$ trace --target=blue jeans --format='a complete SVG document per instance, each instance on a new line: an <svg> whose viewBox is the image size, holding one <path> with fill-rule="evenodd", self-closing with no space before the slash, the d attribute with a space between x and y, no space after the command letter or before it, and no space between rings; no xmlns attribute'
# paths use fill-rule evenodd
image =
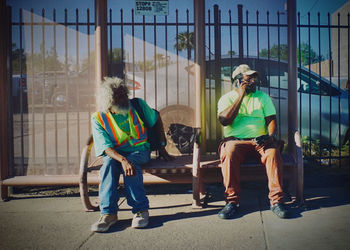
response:
<svg viewBox="0 0 350 250"><path fill-rule="evenodd" d="M101 214L116 214L118 210L117 203L119 199L119 196L117 188L119 183L120 174L123 174L124 180L125 192L128 205L132 207L132 212L135 213L149 209L149 202L144 189L142 172L140 166L146 163L150 160L150 150L144 151L137 151L129 153L119 153L127 158L128 161L136 167L136 176L126 176L120 162L108 156L105 156L103 165L100 170L100 176L101 180L99 189L100 205Z"/></svg>

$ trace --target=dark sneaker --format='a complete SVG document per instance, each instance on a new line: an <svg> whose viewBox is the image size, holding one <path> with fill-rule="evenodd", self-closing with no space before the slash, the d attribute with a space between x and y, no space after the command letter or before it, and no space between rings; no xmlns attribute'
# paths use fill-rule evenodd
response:
<svg viewBox="0 0 350 250"><path fill-rule="evenodd" d="M219 218L224 219L229 219L233 218L234 215L237 211L237 205L231 203L227 203L223 209L218 213Z"/></svg>
<svg viewBox="0 0 350 250"><path fill-rule="evenodd" d="M275 204L270 207L271 211L275 214L280 218L288 218L289 214L287 209L285 208L283 204L279 203Z"/></svg>

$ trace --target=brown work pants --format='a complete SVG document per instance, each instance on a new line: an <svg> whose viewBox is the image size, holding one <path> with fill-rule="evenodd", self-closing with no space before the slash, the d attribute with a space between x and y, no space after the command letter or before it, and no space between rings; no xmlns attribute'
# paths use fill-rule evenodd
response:
<svg viewBox="0 0 350 250"><path fill-rule="evenodd" d="M221 167L225 189L226 202L229 203L239 204L240 194L240 166L246 157L254 157L254 155L260 156L262 164L265 165L268 181L270 205L282 202L283 196L282 186L283 176L282 172L283 168L283 163L278 144L274 147L261 147L251 140L229 140L221 144L219 148L220 159L221 161Z"/></svg>

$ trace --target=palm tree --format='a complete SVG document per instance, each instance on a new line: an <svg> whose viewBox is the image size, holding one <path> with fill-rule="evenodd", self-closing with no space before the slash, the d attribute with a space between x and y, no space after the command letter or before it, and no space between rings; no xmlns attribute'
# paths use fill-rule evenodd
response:
<svg viewBox="0 0 350 250"><path fill-rule="evenodd" d="M191 50L195 48L194 32L189 32L185 31L187 32L182 32L177 35L175 39L176 41L174 48L178 50L178 51L182 51L187 49L187 56L190 61L191 57Z"/></svg>

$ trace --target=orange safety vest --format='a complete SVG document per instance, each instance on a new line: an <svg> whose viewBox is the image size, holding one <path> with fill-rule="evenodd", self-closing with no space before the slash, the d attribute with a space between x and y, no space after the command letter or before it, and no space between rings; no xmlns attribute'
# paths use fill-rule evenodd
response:
<svg viewBox="0 0 350 250"><path fill-rule="evenodd" d="M124 147L133 146L138 146L147 143L147 130L135 109L131 107L128 114L128 119L130 130L129 134L123 131L118 125L113 117L111 112L106 113L102 112L96 112L92 115L96 121L100 124L107 133L112 141L116 148L120 149Z"/></svg>

